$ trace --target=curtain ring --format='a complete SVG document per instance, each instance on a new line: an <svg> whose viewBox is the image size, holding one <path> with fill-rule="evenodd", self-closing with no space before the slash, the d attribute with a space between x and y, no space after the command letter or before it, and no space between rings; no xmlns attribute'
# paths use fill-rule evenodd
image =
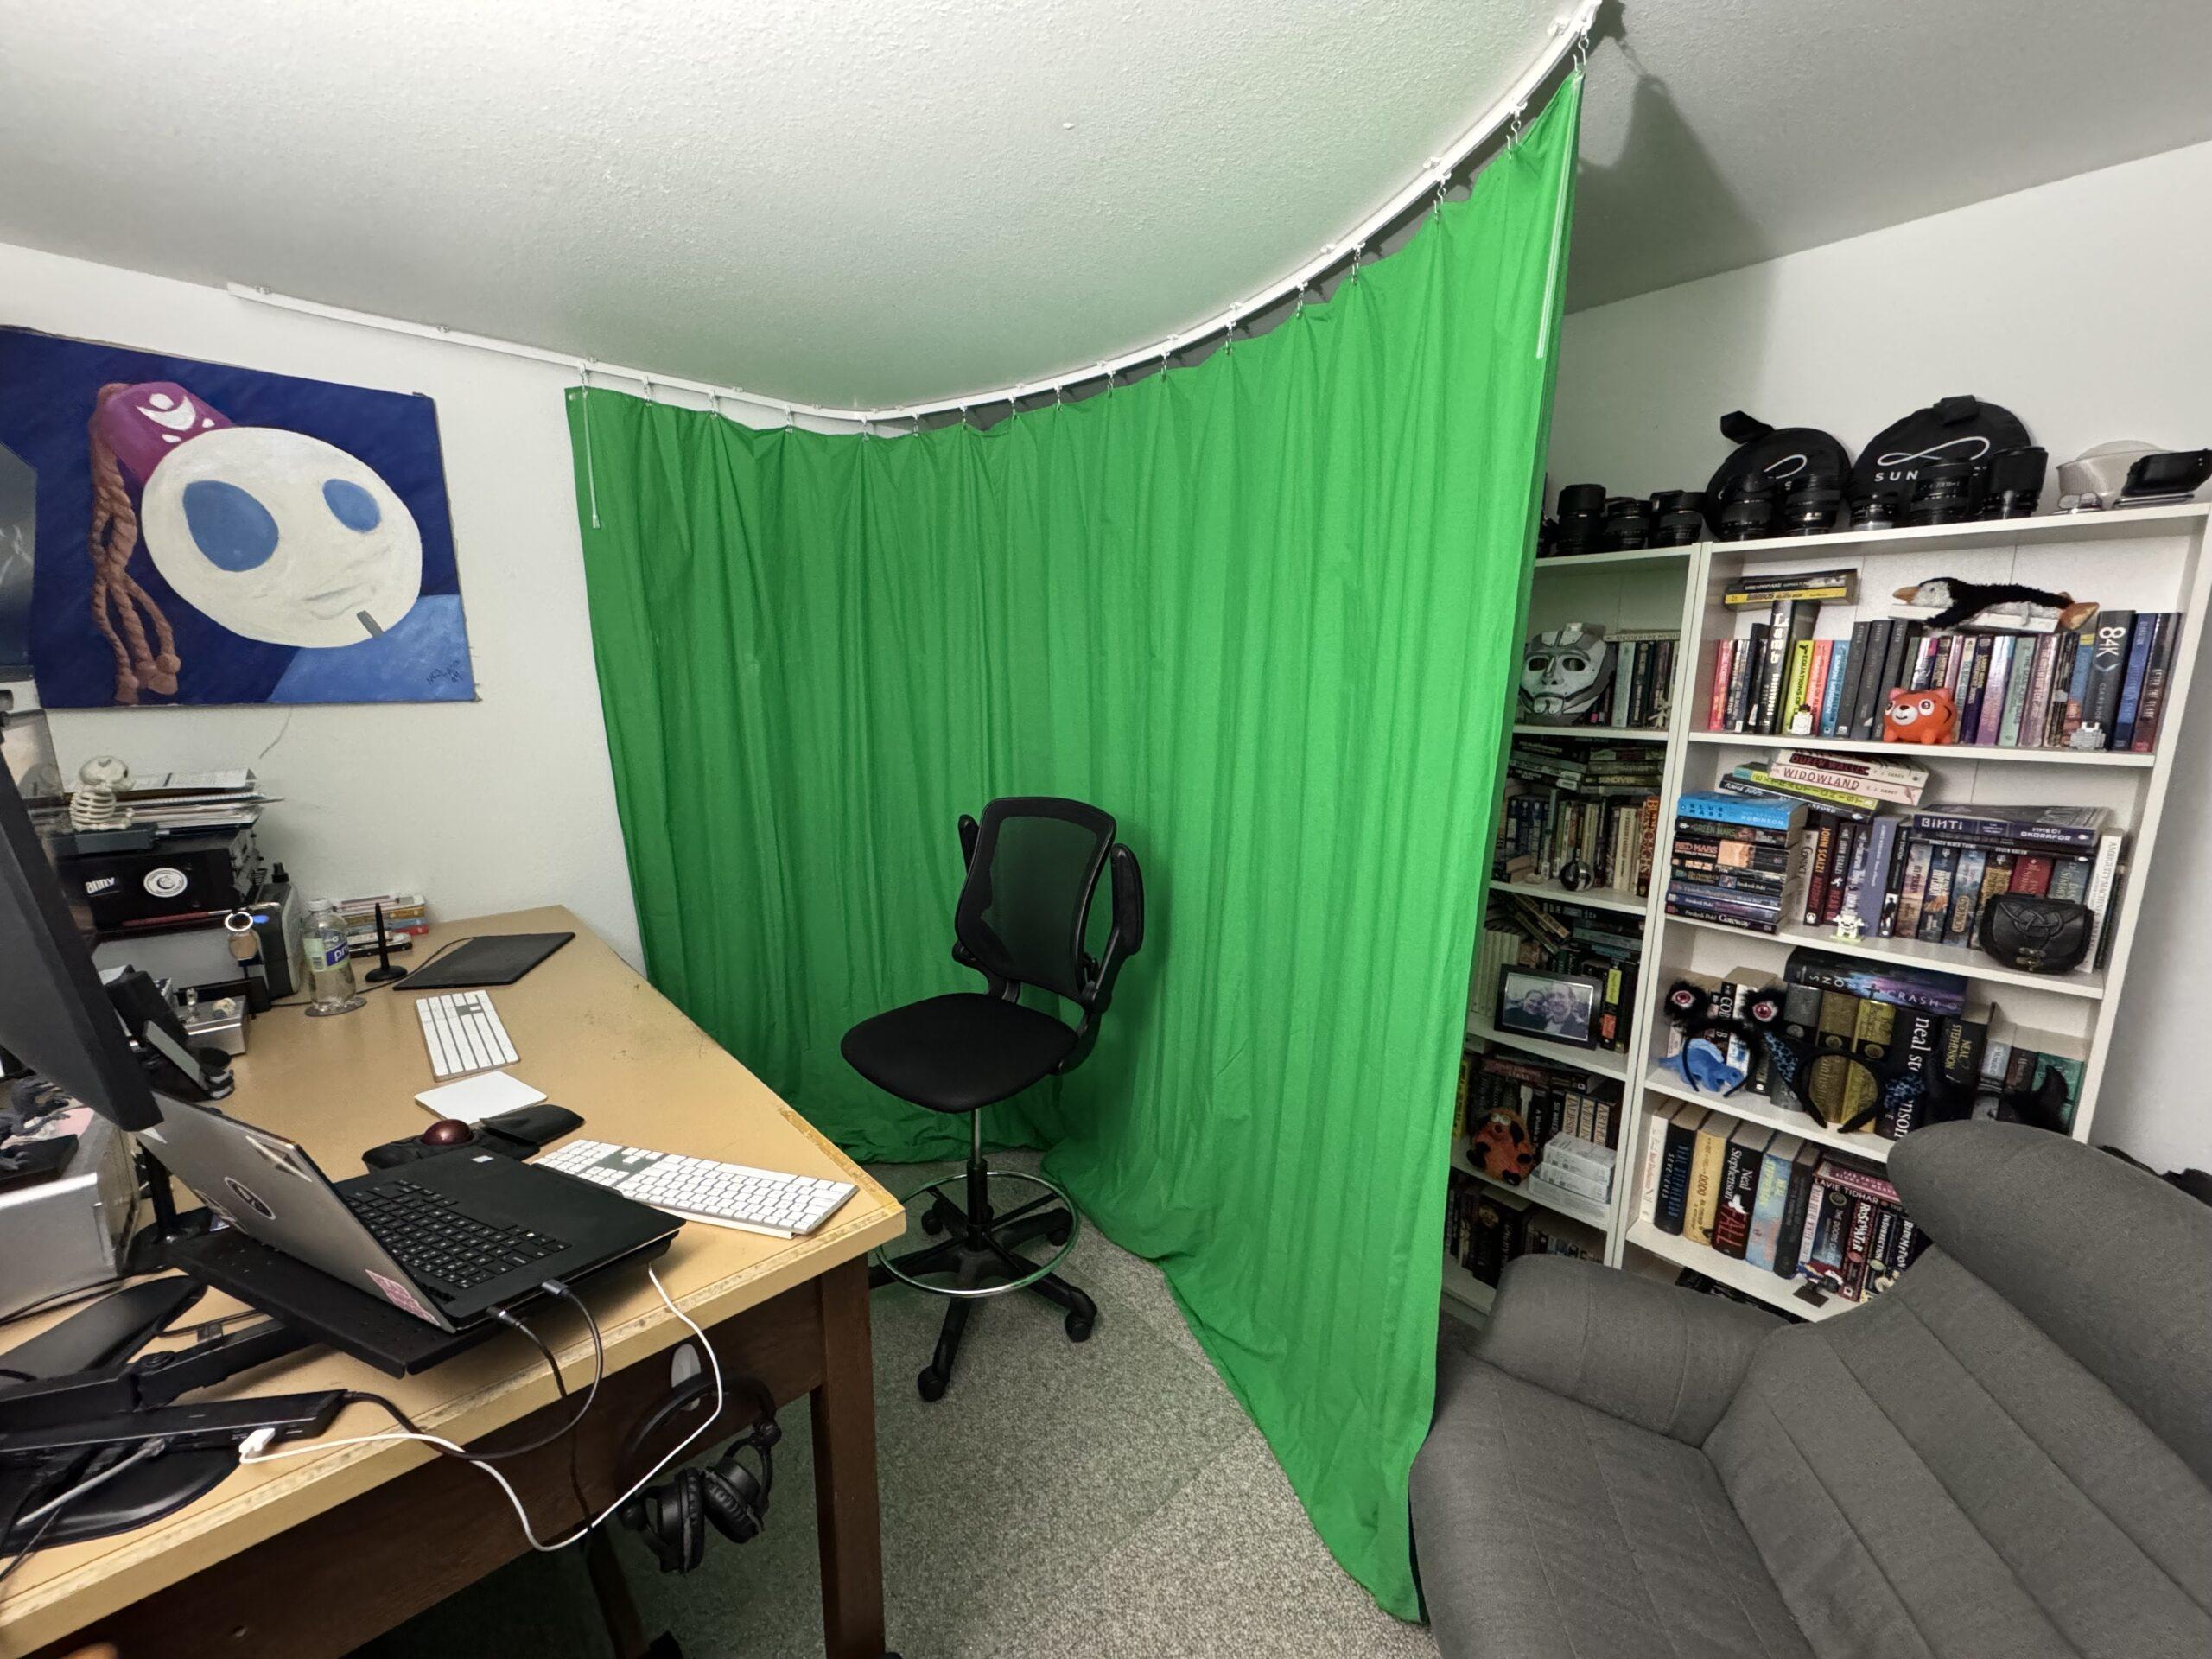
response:
<svg viewBox="0 0 2212 1659"><path fill-rule="evenodd" d="M1365 245L1363 240L1356 245L1352 255L1348 274L1349 280L1355 284L1359 281Z"/></svg>
<svg viewBox="0 0 2212 1659"><path fill-rule="evenodd" d="M1516 105L1511 111L1510 121L1506 147L1509 152L1516 148L1523 137L1523 118L1527 105L1523 102Z"/></svg>
<svg viewBox="0 0 2212 1659"><path fill-rule="evenodd" d="M1586 27L1580 32L1573 54L1574 69L1578 72L1586 69L1589 60L1590 46L1590 35Z"/></svg>

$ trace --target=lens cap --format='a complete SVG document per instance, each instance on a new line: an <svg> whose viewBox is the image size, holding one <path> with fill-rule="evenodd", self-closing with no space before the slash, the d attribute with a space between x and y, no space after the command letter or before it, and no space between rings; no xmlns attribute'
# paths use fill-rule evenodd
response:
<svg viewBox="0 0 2212 1659"><path fill-rule="evenodd" d="M1955 462L1985 470L1997 454L2031 446L2026 427L2007 410L1968 395L1944 398L1895 422L1870 442L1851 471L1850 495L1854 504L1866 501L1884 489L1910 502L1926 469L1936 464Z"/></svg>
<svg viewBox="0 0 2212 1659"><path fill-rule="evenodd" d="M1774 429L1739 410L1723 416L1719 425L1723 435L1738 445L1713 475L1706 492L1708 518L1717 530L1721 505L1743 494L1745 480L1756 473L1770 480L1778 493L1787 491L1793 478L1809 470L1840 478L1852 471L1850 454L1831 434L1808 427Z"/></svg>

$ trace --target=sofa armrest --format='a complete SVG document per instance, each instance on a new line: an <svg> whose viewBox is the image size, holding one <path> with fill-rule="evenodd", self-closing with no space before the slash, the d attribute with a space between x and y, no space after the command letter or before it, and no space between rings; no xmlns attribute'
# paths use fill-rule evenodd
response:
<svg viewBox="0 0 2212 1659"><path fill-rule="evenodd" d="M1730 1403L1760 1342L1785 1324L1777 1315L1573 1258L1532 1254L1509 1263L1477 1351L1482 1360L1521 1380L1690 1445L1701 1445Z"/></svg>

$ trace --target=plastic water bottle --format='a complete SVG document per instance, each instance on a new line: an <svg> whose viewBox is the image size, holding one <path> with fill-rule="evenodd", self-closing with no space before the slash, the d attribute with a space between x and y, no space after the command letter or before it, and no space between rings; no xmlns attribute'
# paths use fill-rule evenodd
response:
<svg viewBox="0 0 2212 1659"><path fill-rule="evenodd" d="M325 1017L346 1013L363 1006L364 998L358 991L345 928L329 899L316 899L310 903L304 944L312 1002L305 1012L311 1017Z"/></svg>

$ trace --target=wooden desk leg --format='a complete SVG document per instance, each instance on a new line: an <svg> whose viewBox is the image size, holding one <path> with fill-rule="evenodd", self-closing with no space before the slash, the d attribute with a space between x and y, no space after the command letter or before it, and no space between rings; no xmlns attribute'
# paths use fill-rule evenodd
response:
<svg viewBox="0 0 2212 1659"><path fill-rule="evenodd" d="M864 1259L842 1264L817 1280L823 1313L823 1381L812 1395L811 1414L825 1639L828 1659L878 1659L886 1652L868 1275Z"/></svg>

